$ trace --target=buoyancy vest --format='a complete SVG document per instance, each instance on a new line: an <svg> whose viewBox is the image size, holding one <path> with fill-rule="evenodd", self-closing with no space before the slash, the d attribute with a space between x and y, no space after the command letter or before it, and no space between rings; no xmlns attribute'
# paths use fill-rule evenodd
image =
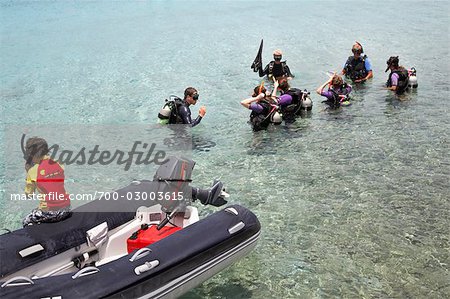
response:
<svg viewBox="0 0 450 299"><path fill-rule="evenodd" d="M290 88L290 89L283 93L284 94L289 94L292 98L292 103L282 108L283 117L287 117L290 115L294 115L298 113L298 112L301 108L301 101L303 93L300 89L294 88Z"/></svg>
<svg viewBox="0 0 450 299"><path fill-rule="evenodd" d="M257 103L263 107L263 111L257 114L254 110L250 115L250 122L254 131L257 131L265 129L269 126L270 122L270 116L273 112L274 114L273 108L269 102L265 100L263 100Z"/></svg>
<svg viewBox="0 0 450 299"><path fill-rule="evenodd" d="M346 93L347 84L345 82L338 90L332 89L334 88L330 88L327 90L331 92L333 96L332 100L323 101L326 103L332 107L332 108L336 108L340 107L342 98L341 96L343 95L348 96Z"/></svg>
<svg viewBox="0 0 450 299"><path fill-rule="evenodd" d="M392 87L392 76L394 73L398 74L398 81L397 85L396 94L400 94L404 92L408 87L408 83L409 77L408 70L407 70L403 67L399 67L399 69L390 72L386 85L388 87Z"/></svg>
<svg viewBox="0 0 450 299"><path fill-rule="evenodd" d="M275 77L287 76L289 75L287 70L286 67L286 61L282 61L281 63L281 67L278 69L279 68L275 68L275 61L271 61L269 64L269 75L273 75Z"/></svg>
<svg viewBox="0 0 450 299"><path fill-rule="evenodd" d="M182 119L179 115L179 107L184 104L184 101L180 98L178 96L166 101L165 107L169 107L171 111L168 124L183 124L183 120Z"/></svg>
<svg viewBox="0 0 450 299"><path fill-rule="evenodd" d="M364 78L367 76L368 72L365 67L365 61L367 57L366 55L365 55L356 60L354 56L349 56L346 63L344 68L345 72L345 75L354 81L360 79Z"/></svg>
<svg viewBox="0 0 450 299"><path fill-rule="evenodd" d="M39 163L37 171L36 185L41 194L46 194L44 199L48 210L58 210L70 206L70 202L69 197L65 190L64 183L65 177L64 170L60 164L50 159L44 159Z"/></svg>

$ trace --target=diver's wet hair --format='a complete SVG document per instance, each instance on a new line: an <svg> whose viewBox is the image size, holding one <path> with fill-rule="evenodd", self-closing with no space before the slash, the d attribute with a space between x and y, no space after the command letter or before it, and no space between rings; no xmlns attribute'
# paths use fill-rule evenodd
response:
<svg viewBox="0 0 450 299"><path fill-rule="evenodd" d="M354 45L352 47L352 52L355 53L362 54L364 51L362 46L357 40Z"/></svg>
<svg viewBox="0 0 450 299"><path fill-rule="evenodd" d="M188 98L186 97L188 96L192 96L197 93L199 92L194 88L193 87L189 87L185 89L184 94L184 99Z"/></svg>
<svg viewBox="0 0 450 299"><path fill-rule="evenodd" d="M48 145L45 139L37 137L32 137L27 140L25 148L25 154L26 160L32 159L33 157L37 157L39 158L45 156L49 151Z"/></svg>
<svg viewBox="0 0 450 299"><path fill-rule="evenodd" d="M364 50L361 44L357 41L355 41L355 43L352 48L352 52L354 48L355 49L360 53L358 54L364 53Z"/></svg>
<svg viewBox="0 0 450 299"><path fill-rule="evenodd" d="M390 68L391 67L398 68L399 66L399 60L398 56L392 56L387 60L386 64L387 62L387 67L385 71L386 73Z"/></svg>
<svg viewBox="0 0 450 299"><path fill-rule="evenodd" d="M331 81L331 83L334 87L338 87L343 85L344 82L342 77L338 75L334 75Z"/></svg>
<svg viewBox="0 0 450 299"><path fill-rule="evenodd" d="M259 95L261 93L266 93L266 89L263 85L259 85L254 88L254 92L252 96L255 97Z"/></svg>
<svg viewBox="0 0 450 299"><path fill-rule="evenodd" d="M279 79L279 89L283 90L285 92L289 90L290 86L286 77L283 77Z"/></svg>
<svg viewBox="0 0 450 299"><path fill-rule="evenodd" d="M397 67L399 66L399 60L398 56L392 56L388 59L387 64L387 65Z"/></svg>

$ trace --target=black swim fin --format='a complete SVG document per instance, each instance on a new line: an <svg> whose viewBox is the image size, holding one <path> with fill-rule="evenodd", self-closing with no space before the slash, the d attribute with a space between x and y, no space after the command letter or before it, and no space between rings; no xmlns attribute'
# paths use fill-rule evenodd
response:
<svg viewBox="0 0 450 299"><path fill-rule="evenodd" d="M262 56L263 44L263 40L262 38L260 45L257 55L252 64L251 67L252 68L254 72L258 72L261 67L262 69Z"/></svg>

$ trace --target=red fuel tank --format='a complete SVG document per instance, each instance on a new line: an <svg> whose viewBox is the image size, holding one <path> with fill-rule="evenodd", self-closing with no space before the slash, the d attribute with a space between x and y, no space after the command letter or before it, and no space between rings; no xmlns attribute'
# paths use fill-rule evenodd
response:
<svg viewBox="0 0 450 299"><path fill-rule="evenodd" d="M139 230L135 232L132 236L128 238L127 243L127 248L128 254L135 250L145 247L162 239L168 236L181 229L180 227L176 227L164 226L161 230L157 231L157 225L153 225L147 226L149 225L143 224Z"/></svg>

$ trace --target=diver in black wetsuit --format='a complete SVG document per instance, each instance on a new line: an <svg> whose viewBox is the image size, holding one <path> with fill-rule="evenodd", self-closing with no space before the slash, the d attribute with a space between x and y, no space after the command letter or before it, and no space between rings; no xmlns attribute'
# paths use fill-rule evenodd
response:
<svg viewBox="0 0 450 299"><path fill-rule="evenodd" d="M287 77L290 79L294 77L286 63L286 61L281 61L282 57L282 51L278 49L273 52L273 54L274 60L267 64L263 71L262 67L259 68L259 76L262 77L266 75L270 77L275 77L273 78L277 79L281 77Z"/></svg>
<svg viewBox="0 0 450 299"><path fill-rule="evenodd" d="M188 124L193 127L199 124L202 119L206 113L206 106L201 106L199 110L199 114L195 120L192 120L191 115L191 111L189 107L191 105L195 105L197 102L199 97L198 93L196 89L192 87L187 87L184 92L184 99L176 101L176 111L170 116L169 124Z"/></svg>

